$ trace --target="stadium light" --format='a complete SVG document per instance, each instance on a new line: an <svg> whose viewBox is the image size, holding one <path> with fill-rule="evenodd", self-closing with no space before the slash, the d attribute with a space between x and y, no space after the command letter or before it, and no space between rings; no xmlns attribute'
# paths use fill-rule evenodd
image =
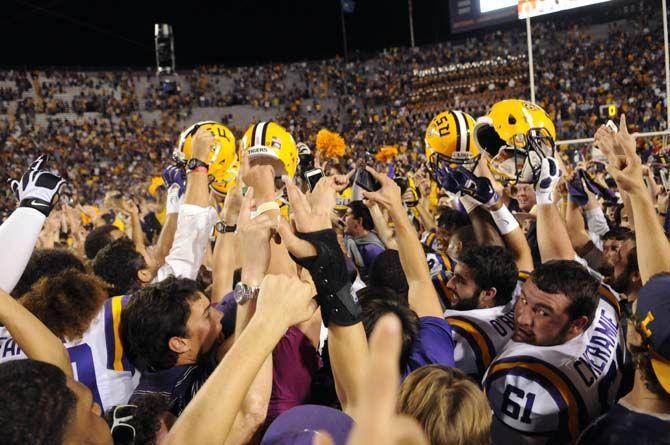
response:
<svg viewBox="0 0 670 445"><path fill-rule="evenodd" d="M157 75L169 75L174 74L176 69L175 65L174 42L172 28L170 24L155 24L154 29L155 52Z"/></svg>

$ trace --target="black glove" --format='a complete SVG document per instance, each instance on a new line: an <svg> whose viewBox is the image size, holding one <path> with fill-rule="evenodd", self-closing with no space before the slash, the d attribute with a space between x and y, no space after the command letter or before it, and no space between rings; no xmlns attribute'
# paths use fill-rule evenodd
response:
<svg viewBox="0 0 670 445"><path fill-rule="evenodd" d="M20 181L14 180L9 180L10 186L17 199L20 203L20 207L29 207L39 211L47 217L57 201L59 193L66 181L60 177L47 171L42 169L48 160L48 155L42 155L30 165L29 169L22 177Z"/></svg>
<svg viewBox="0 0 670 445"><path fill-rule="evenodd" d="M296 236L311 243L317 249L317 256L302 258L292 257L295 262L309 271L317 289L317 301L321 307L323 320L325 327L331 322L341 326L349 326L358 323L361 319L361 310L359 302L351 292L353 280L347 268L344 255L339 245L335 231L330 229L307 233L296 233Z"/></svg>

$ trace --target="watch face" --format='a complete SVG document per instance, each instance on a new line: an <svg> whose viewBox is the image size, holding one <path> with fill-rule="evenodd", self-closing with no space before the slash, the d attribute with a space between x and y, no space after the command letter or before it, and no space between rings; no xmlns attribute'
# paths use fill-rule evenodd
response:
<svg viewBox="0 0 670 445"><path fill-rule="evenodd" d="M247 299L247 294L248 290L247 286L240 282L238 282L235 287L234 292L234 297L237 304L241 304L245 302Z"/></svg>

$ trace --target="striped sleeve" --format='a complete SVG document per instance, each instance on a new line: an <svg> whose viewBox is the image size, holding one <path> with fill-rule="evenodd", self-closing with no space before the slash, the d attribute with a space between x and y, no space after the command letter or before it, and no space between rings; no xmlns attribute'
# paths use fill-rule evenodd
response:
<svg viewBox="0 0 670 445"><path fill-rule="evenodd" d="M107 369L118 371L130 371L134 373L134 368L124 353L123 347L121 342L119 328L122 309L130 299L130 295L116 296L107 300L104 305L104 313L105 335L107 354Z"/></svg>
<svg viewBox="0 0 670 445"><path fill-rule="evenodd" d="M496 361L488 371L483 383L485 391L495 415L496 422L505 426L500 431L509 436L504 440L516 443L521 442L521 438L528 439L540 436L551 439L557 443L575 442L581 432L589 423L587 408L579 392L569 378L558 368L534 357L526 356L518 356Z"/></svg>

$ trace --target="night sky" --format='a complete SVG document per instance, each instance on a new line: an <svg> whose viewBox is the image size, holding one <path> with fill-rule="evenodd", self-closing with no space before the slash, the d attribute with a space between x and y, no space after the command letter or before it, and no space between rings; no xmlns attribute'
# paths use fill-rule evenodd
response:
<svg viewBox="0 0 670 445"><path fill-rule="evenodd" d="M116 1L50 0L2 0L0 19L0 66L20 66L142 67L154 65L153 23L166 22L172 25L175 36L177 67L185 68L200 64L244 65L280 61L291 61L327 58L343 53L339 0L315 0L175 1L120 0ZM409 46L409 33L407 0L357 0L355 13L346 17L350 53L356 50L367 52L395 46ZM449 39L448 0L413 0L416 44L420 45Z"/></svg>

